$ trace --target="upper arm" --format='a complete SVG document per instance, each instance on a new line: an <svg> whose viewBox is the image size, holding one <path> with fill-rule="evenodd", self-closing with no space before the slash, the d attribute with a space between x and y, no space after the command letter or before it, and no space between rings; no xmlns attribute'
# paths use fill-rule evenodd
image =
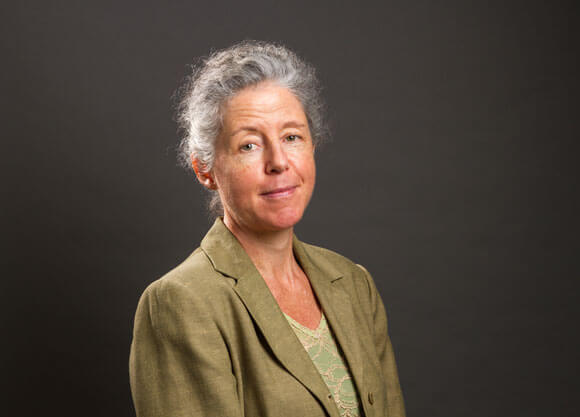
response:
<svg viewBox="0 0 580 417"><path fill-rule="evenodd" d="M141 297L136 313L133 339L130 358L130 376L133 399L138 417L235 416L241 415L234 377L226 343L207 298L198 296L185 286L176 283L160 281L149 287Z"/></svg>

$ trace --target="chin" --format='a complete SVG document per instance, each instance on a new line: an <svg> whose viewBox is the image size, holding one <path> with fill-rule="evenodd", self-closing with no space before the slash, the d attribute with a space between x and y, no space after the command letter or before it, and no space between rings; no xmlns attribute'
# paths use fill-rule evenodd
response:
<svg viewBox="0 0 580 417"><path fill-rule="evenodd" d="M270 226L271 230L283 230L291 228L295 226L301 219L305 210L300 210L288 208L284 209L271 214L271 216L268 216L268 222Z"/></svg>

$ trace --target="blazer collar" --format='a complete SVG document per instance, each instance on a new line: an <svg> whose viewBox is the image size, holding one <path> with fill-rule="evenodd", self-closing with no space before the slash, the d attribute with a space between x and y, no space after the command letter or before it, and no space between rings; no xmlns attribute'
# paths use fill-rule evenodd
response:
<svg viewBox="0 0 580 417"><path fill-rule="evenodd" d="M201 243L202 250L206 253L216 270L237 280L234 289L250 313L273 352L286 369L317 397L330 416L338 416L338 411L326 385L303 347L291 328L264 280L239 242L219 217ZM362 365L361 352L357 335L357 325L348 294L334 283L345 275L330 260L310 249L294 236L293 241L294 254L309 279L330 326L344 355L358 390L362 392Z"/></svg>
<svg viewBox="0 0 580 417"><path fill-rule="evenodd" d="M255 267L240 243L237 239L225 225L221 217L217 217L212 227L201 242L201 247L210 259L214 268L221 273L237 280L242 279L253 274ZM342 277L344 274L325 258L319 256L317 257L310 254L304 244L294 234L293 239L293 251L298 261L307 274L310 280L328 280L332 282ZM312 272L313 277L307 273Z"/></svg>

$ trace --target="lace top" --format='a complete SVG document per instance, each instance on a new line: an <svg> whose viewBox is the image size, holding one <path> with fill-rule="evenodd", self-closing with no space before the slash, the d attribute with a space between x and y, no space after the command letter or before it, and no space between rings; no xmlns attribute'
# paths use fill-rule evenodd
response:
<svg viewBox="0 0 580 417"><path fill-rule="evenodd" d="M298 338L308 353L330 391L333 396L341 417L356 417L360 416L359 403L356 390L349 371L344 360L343 355L336 343L329 328L324 314L322 315L320 323L317 329L313 330L297 322L291 317L284 313L284 314Z"/></svg>

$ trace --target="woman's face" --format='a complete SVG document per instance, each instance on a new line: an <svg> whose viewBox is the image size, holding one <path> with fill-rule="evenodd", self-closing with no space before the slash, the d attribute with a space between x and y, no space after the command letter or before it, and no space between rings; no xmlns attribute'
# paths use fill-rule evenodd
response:
<svg viewBox="0 0 580 417"><path fill-rule="evenodd" d="M217 141L214 167L210 173L222 201L226 223L234 221L236 226L256 232L276 231L291 228L300 220L312 194L315 182L314 148L306 117L300 102L289 90L271 82L265 82L244 89L229 100L223 107L223 128Z"/></svg>

